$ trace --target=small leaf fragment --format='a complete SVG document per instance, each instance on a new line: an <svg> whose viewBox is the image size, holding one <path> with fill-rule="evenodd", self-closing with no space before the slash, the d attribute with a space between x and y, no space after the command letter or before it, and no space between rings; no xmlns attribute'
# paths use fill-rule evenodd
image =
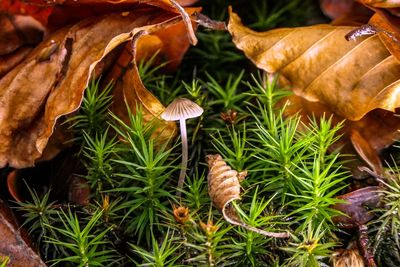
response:
<svg viewBox="0 0 400 267"><path fill-rule="evenodd" d="M347 216L343 215L332 217L333 221L340 227L345 228L352 228L357 227L366 223L371 220L375 215L369 211L378 206L380 201L379 187L375 186L370 186L336 197L346 201L349 203L339 203L334 205L333 208L338 210L346 214Z"/></svg>

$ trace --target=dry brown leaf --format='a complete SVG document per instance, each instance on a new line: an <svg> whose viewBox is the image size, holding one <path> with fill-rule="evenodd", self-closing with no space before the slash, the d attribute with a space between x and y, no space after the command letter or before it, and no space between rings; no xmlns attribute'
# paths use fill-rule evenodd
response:
<svg viewBox="0 0 400 267"><path fill-rule="evenodd" d="M366 5L378 8L393 8L400 7L400 2L397 0L357 0L357 1Z"/></svg>
<svg viewBox="0 0 400 267"><path fill-rule="evenodd" d="M355 4L354 0L320 0L321 11L322 10L324 14L333 19L338 18L344 15L345 14L350 13L353 11L354 5Z"/></svg>
<svg viewBox="0 0 400 267"><path fill-rule="evenodd" d="M156 120L157 126L154 136L159 143L167 142L176 133L177 129L175 122L170 122L158 119L160 115L165 109L165 108L154 95L151 94L144 86L141 80L136 64L136 58L131 54L130 50L125 49L118 62L114 67L113 73L117 79L111 77L107 78L116 81L113 92L114 97L112 110L119 118L128 123L129 119L127 111L127 105L134 114L138 108L142 108L143 118L145 123ZM139 32L134 38L132 47L135 48L136 43L143 37L144 32ZM132 64L128 63L124 70L120 69L120 67L125 65L128 58ZM119 73L124 73L121 78Z"/></svg>
<svg viewBox="0 0 400 267"><path fill-rule="evenodd" d="M29 47L23 46L11 54L2 56L0 56L0 79L8 72L17 65L24 59L29 55L33 48Z"/></svg>
<svg viewBox="0 0 400 267"><path fill-rule="evenodd" d="M232 224L240 226L246 229L266 236L280 238L285 238L289 237L289 233L278 233L268 232L248 225L241 221L234 208L230 205L232 201L241 199L240 194L240 181L244 179L247 174L246 171L238 173L238 172L230 168L218 153L214 155L207 155L206 158L209 169L209 173L207 177L208 181L208 189L209 195L215 207L217 207L222 213L225 220Z"/></svg>
<svg viewBox="0 0 400 267"><path fill-rule="evenodd" d="M0 56L11 54L19 48L25 45L35 45L39 43L42 39L44 31L45 30L41 24L31 17L27 16L17 15L12 15L4 13L3 14L0 9L0 41Z"/></svg>
<svg viewBox="0 0 400 267"><path fill-rule="evenodd" d="M372 169L376 174L381 175L383 174L383 168L382 163L378 155L377 151L373 149L369 142L363 137L359 131L353 130L351 131L350 132L350 139L352 144L354 148L360 156Z"/></svg>
<svg viewBox="0 0 400 267"><path fill-rule="evenodd" d="M173 5L173 1L183 6L187 6L193 4L198 1L194 0L124 0L56 0L52 1L42 0L2 0L0 3L0 11L2 11L13 14L20 14L32 16L46 26L54 30L72 23L75 23L83 19L91 17L97 17L105 14L130 11L142 7L150 6L157 7L170 12L179 12L177 7Z"/></svg>
<svg viewBox="0 0 400 267"><path fill-rule="evenodd" d="M330 25L343 26L359 26L367 23L370 17L372 16L373 12L363 5L352 0L320 0L320 6L323 13L327 16L333 19Z"/></svg>
<svg viewBox="0 0 400 267"><path fill-rule="evenodd" d="M400 18L396 17L381 9L374 9L376 12L369 21L369 25L372 25L377 31L379 36L386 47L391 53L393 55L400 61Z"/></svg>
<svg viewBox="0 0 400 267"><path fill-rule="evenodd" d="M10 210L6 204L0 199L0 258L8 256L10 259L9 266L37 267L45 267L46 265L41 259L39 255L35 253L28 243L25 239L25 235L22 234L20 229L16 224L12 214Z"/></svg>
<svg viewBox="0 0 400 267"><path fill-rule="evenodd" d="M336 216L332 218L335 224L342 228L352 228L357 227L366 223L371 220L375 215L369 211L378 206L380 201L379 187L375 186L370 186L336 197L339 199L345 200L348 203L340 203L333 205L333 208L338 210L347 215Z"/></svg>
<svg viewBox="0 0 400 267"><path fill-rule="evenodd" d="M353 27L318 25L309 27L277 29L262 33L255 32L243 26L238 16L232 12L228 27L238 48L243 50L247 56L260 68L269 73L279 73L283 84L289 85L295 96L291 97L286 114L291 115L301 112L303 121L307 121L309 117L315 116L316 118L333 116L333 125L347 118L344 128L340 132L345 135L332 149L342 146L345 153L352 153L355 149L364 160L377 172L381 172L382 166L378 156L381 150L389 146L399 137L400 120L395 113L400 104L399 92L400 88L400 65L396 58L390 53L377 35L349 42L343 38Z"/></svg>
<svg viewBox="0 0 400 267"><path fill-rule="evenodd" d="M378 36L373 36L352 42L346 41L343 37L354 28L342 26L320 25L306 27L277 29L262 33L252 31L242 25L240 19L236 14L231 12L228 28L236 45L240 49L260 68L269 73L278 73L287 80L295 94L313 102L321 102L334 113L350 120L359 120L370 111L379 108L394 111L400 105L399 90L400 64L389 52L382 43Z"/></svg>
<svg viewBox="0 0 400 267"><path fill-rule="evenodd" d="M104 65L102 60L119 46L128 41L139 32L151 33L183 21L180 14L157 9L139 9L131 13L111 14L96 18L91 18L80 22L72 26L66 27L52 34L33 51L26 60L25 60L0 80L0 166L10 165L19 168L33 165L36 159L40 157L53 131L56 120L61 116L72 112L79 108L83 93L95 69L100 74Z"/></svg>

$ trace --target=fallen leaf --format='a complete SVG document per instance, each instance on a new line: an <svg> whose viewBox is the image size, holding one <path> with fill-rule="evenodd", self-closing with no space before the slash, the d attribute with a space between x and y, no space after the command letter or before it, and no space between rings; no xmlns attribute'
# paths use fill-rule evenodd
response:
<svg viewBox="0 0 400 267"><path fill-rule="evenodd" d="M208 189L209 195L215 207L217 207L222 213L225 220L232 224L240 226L246 229L266 236L280 238L285 238L289 237L289 233L282 233L268 232L251 226L244 223L239 217L234 207L230 205L232 201L241 199L240 194L240 180L244 179L247 174L246 171L239 173L226 164L226 163L218 153L214 155L207 155L206 158L209 168L209 172L207 177L208 181Z"/></svg>
<svg viewBox="0 0 400 267"><path fill-rule="evenodd" d="M321 9L325 15L326 15L331 18L337 18L342 16L347 13L351 13L353 9L355 3L354 0L321 0L320 3Z"/></svg>
<svg viewBox="0 0 400 267"><path fill-rule="evenodd" d="M367 23L373 12L365 6L353 0L321 0L320 5L322 12L327 16L334 20L329 24L337 26L360 26Z"/></svg>
<svg viewBox="0 0 400 267"><path fill-rule="evenodd" d="M114 68L119 69L111 71L115 76L120 78L114 79L108 76L108 79L116 81L114 86L113 95L114 95L112 109L117 116L127 123L129 122L129 116L127 110L127 105L134 114L139 107L143 114L143 121L147 123L151 122L156 124L157 128L153 134L154 138L160 143L168 142L176 133L177 129L175 122L170 122L159 119L161 114L165 109L165 108L154 95L151 94L144 86L141 80L136 64L136 58L131 54L130 50L125 49ZM132 47L135 49L136 42L140 39L144 32L140 32L133 41ZM120 66L126 66L123 70ZM128 58L129 62L125 62ZM121 72L124 75L120 76Z"/></svg>
<svg viewBox="0 0 400 267"><path fill-rule="evenodd" d="M22 202L23 201L20 194L19 190L19 186L22 184L21 181L18 180L18 170L12 170L7 176L7 188L9 193L14 200L18 202Z"/></svg>
<svg viewBox="0 0 400 267"><path fill-rule="evenodd" d="M375 151L367 140L363 137L359 131L353 130L354 131L350 131L350 139L353 146L357 152L366 163L371 167L374 172L375 173L379 175L383 174L383 168L382 163L378 155L377 151Z"/></svg>
<svg viewBox="0 0 400 267"><path fill-rule="evenodd" d="M32 18L28 16L12 15L0 12L0 41L0 56L6 55L12 53L24 45L35 45L41 42L45 30L42 25Z"/></svg>
<svg viewBox="0 0 400 267"><path fill-rule="evenodd" d="M379 36L386 47L391 53L393 55L400 61L400 18L394 16L383 10L378 9L374 9L376 12L372 17L369 22L369 24L376 28L378 32L378 36Z"/></svg>
<svg viewBox="0 0 400 267"><path fill-rule="evenodd" d="M0 79L8 72L17 65L24 59L29 55L33 48L24 46L20 48L12 53L7 55L0 56Z"/></svg>
<svg viewBox="0 0 400 267"><path fill-rule="evenodd" d="M366 5L378 8L393 8L400 7L400 2L397 0L357 0L357 1Z"/></svg>
<svg viewBox="0 0 400 267"><path fill-rule="evenodd" d="M374 214L369 211L378 206L380 201L379 187L375 186L370 186L336 197L339 199L344 200L348 203L340 203L333 205L333 208L338 210L344 213L345 215L336 216L332 218L333 222L342 228L353 228L365 224L373 218Z"/></svg>
<svg viewBox="0 0 400 267"><path fill-rule="evenodd" d="M351 42L346 41L343 37L355 27L320 25L305 27L275 29L267 32L261 33L250 30L242 25L240 19L235 13L231 12L228 28L233 37L233 41L239 49L243 50L247 57L260 68L269 73L279 73L287 82L295 94L302 97L311 102L320 102L336 114L350 120L358 120L372 110L379 108L391 111L400 106L399 89L400 64L395 57L391 55L377 35Z"/></svg>
<svg viewBox="0 0 400 267"><path fill-rule="evenodd" d="M0 199L0 257L9 257L9 266L39 267L47 265L41 260L39 255L32 249L26 240L24 235L20 232L22 231L16 223L13 217L12 213L6 204Z"/></svg>
<svg viewBox="0 0 400 267"><path fill-rule="evenodd" d="M381 39L384 44L389 51L398 59L400 59L400 17L400 2L396 0L396 1L365 0L364 0L357 0L376 13L371 17L368 24L362 26L354 32L358 32L362 33L357 35L363 35L362 28L367 27L372 27Z"/></svg>
<svg viewBox="0 0 400 267"><path fill-rule="evenodd" d="M21 14L31 16L49 28L54 30L69 24L75 23L83 19L91 17L97 17L105 14L121 12L128 12L142 7L146 7L150 6L157 7L170 12L177 12L177 9L170 0L82 0L78 1L74 0L56 0L52 1L42 0L2 0L0 3L0 10L13 14ZM194 4L198 0L176 0L176 3L186 6Z"/></svg>
<svg viewBox="0 0 400 267"><path fill-rule="evenodd" d="M161 9L142 8L129 13L110 14L103 16L84 20L74 25L66 27L52 34L31 52L28 58L4 76L0 81L0 135L0 168L7 164L19 168L30 166L40 157L53 131L57 119L78 109L81 102L84 91L95 69L97 74L102 72L103 60L117 48L129 41L139 32L150 34L182 22L182 15L174 9L174 12L167 12Z"/></svg>
<svg viewBox="0 0 400 267"><path fill-rule="evenodd" d="M364 160L379 172L382 167L378 156L381 150L387 147L400 137L398 130L400 126L400 121L395 113L400 104L399 91L400 64L396 58L390 53L377 35L361 38L351 42L346 41L344 37L348 32L357 28L342 26L318 25L307 27L277 29L262 33L255 32L243 26L237 14L231 13L228 28L237 47L242 50L258 67L269 73L279 73L283 85L288 85L295 95L290 100L289 110L285 114L292 115L301 112L303 120L307 121L309 116L314 116L318 118L334 116L333 125L346 119L345 125L340 133L345 135L332 149L342 146L343 153L354 152L354 148ZM354 147L348 146L352 142Z"/></svg>

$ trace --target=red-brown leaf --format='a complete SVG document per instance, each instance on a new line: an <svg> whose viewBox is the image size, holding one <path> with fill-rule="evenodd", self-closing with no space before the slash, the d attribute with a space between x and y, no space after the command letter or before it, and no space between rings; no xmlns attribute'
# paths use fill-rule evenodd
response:
<svg viewBox="0 0 400 267"><path fill-rule="evenodd" d="M0 167L8 164L18 168L32 166L41 155L48 142L49 138L53 133L56 120L61 116L72 112L79 108L84 90L92 76L94 70L100 74L107 64L102 64L108 55L117 56L112 53L116 47L130 40L137 32L153 33L182 22L181 14L158 9L139 9L132 12L111 14L95 18L90 18L71 26L66 27L52 34L43 42L20 64L0 80L0 141Z"/></svg>
<svg viewBox="0 0 400 267"><path fill-rule="evenodd" d="M371 220L375 216L369 211L374 208L375 208L379 205L380 197L379 192L378 194L379 187L374 186L370 186L352 192L347 194L336 197L339 199L345 200L347 203L342 203L336 204L332 207L346 214L347 216L342 215L338 216L332 218L335 223L340 227L345 228L351 228L359 226L364 224Z"/></svg>

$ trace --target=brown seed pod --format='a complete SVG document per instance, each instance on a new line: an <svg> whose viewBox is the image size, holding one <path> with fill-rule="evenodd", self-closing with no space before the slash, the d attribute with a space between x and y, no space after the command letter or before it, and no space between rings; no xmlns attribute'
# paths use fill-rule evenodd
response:
<svg viewBox="0 0 400 267"><path fill-rule="evenodd" d="M240 181L244 179L247 175L247 171L239 172L233 170L226 163L218 153L214 155L207 155L206 158L209 168L208 181L208 189L210 197L215 207L222 211L225 220L232 224L241 226L247 229L270 237L285 238L289 237L289 233L274 233L265 231L248 225L241 221L234 208L230 205L232 201L241 199L240 194Z"/></svg>
<svg viewBox="0 0 400 267"><path fill-rule="evenodd" d="M188 207L180 206L177 207L173 206L173 214L176 221L177 222L180 224L184 224L190 220L189 212L189 208Z"/></svg>
<svg viewBox="0 0 400 267"><path fill-rule="evenodd" d="M353 243L351 243L350 247L346 249L338 249L334 251L331 258L332 264L333 267L363 267L365 266L363 257L361 256L358 248L354 241Z"/></svg>
<svg viewBox="0 0 400 267"><path fill-rule="evenodd" d="M237 118L238 112L232 109L229 109L225 112L221 112L220 117L221 115L222 120L223 120L227 123L231 124L235 124Z"/></svg>
<svg viewBox="0 0 400 267"><path fill-rule="evenodd" d="M206 235L209 236L213 235L219 229L218 226L214 225L212 221L209 220L207 223L207 224L201 221L200 222L200 226Z"/></svg>

